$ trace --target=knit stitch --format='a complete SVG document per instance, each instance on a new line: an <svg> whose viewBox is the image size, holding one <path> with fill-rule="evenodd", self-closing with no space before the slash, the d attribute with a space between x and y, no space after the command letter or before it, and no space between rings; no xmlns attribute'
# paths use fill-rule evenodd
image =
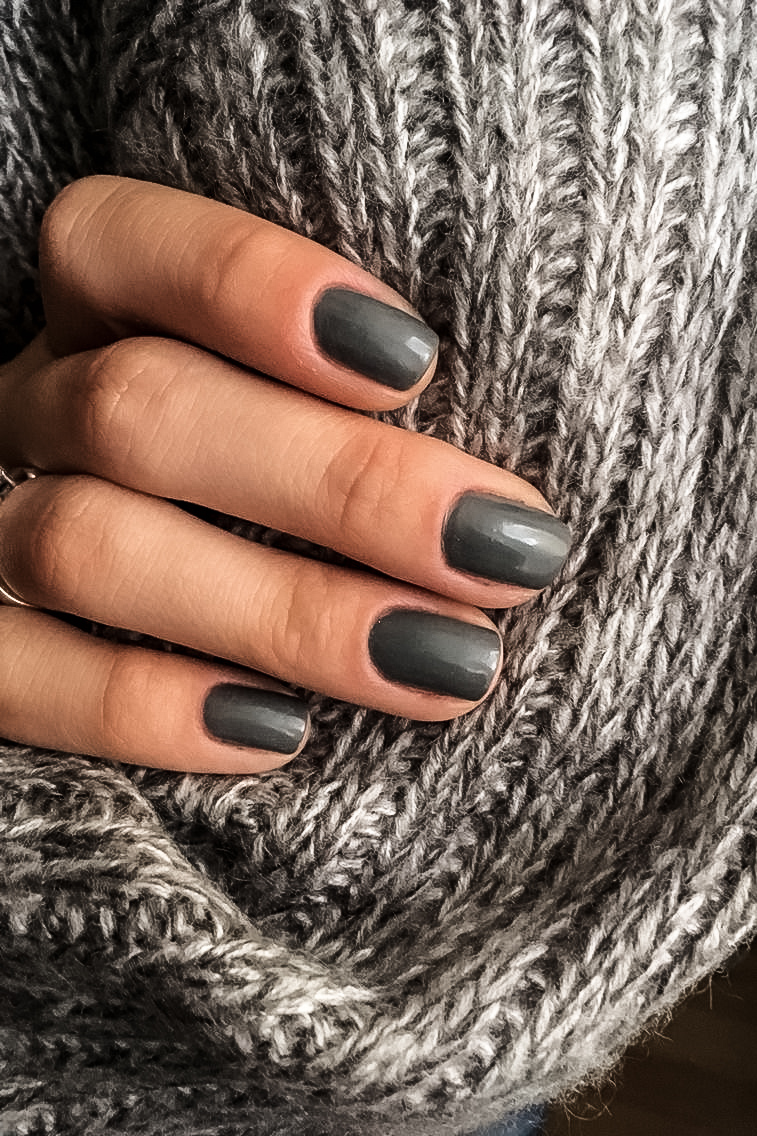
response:
<svg viewBox="0 0 757 1136"><path fill-rule="evenodd" d="M529 604L495 615L506 645L503 679L485 705L453 723L414 723L312 696L314 734L305 751L283 770L257 777L183 775L8 745L0 747L0 987L0 1132L4 1135L255 1136L456 1136L607 1070L630 1040L752 935L757 924L756 520L757 362L755 279L757 180L757 5L751 0L208 0L7 0L0 12L0 325L7 359L42 326L35 253L42 212L64 183L95 170L154 180L216 198L298 231L362 264L409 298L442 338L436 379L413 406L383 417L458 446L532 480L575 534L572 552L556 582ZM337 559L269 530L217 520L253 539Z"/></svg>

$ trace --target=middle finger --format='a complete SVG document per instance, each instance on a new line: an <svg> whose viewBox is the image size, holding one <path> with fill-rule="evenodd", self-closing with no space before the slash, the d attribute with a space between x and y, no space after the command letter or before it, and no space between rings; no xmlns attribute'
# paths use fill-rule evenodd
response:
<svg viewBox="0 0 757 1136"><path fill-rule="evenodd" d="M331 548L391 576L472 605L501 609L522 602L551 581L568 553L569 534L538 491L526 481L440 441L382 423L254 374L191 345L161 338L134 338L52 362L29 378L9 384L3 398L3 451L7 461L52 472L87 472L148 494L192 502L293 534Z"/></svg>

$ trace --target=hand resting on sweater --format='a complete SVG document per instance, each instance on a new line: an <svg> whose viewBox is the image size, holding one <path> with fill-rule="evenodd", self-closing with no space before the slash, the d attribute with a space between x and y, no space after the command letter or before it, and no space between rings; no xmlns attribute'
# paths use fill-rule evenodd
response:
<svg viewBox="0 0 757 1136"><path fill-rule="evenodd" d="M396 428L358 412L395 408L416 397L431 380L436 364L437 338L401 296L334 252L226 205L150 183L100 175L70 184L46 211L40 239L40 263L47 327L0 375L0 462L7 469L32 466L46 474L15 487L0 505L0 578L30 607L0 606L0 735L24 743L175 769L237 773L277 768L302 750L309 730L308 705L288 693L285 682L412 719L441 720L463 714L484 699L500 673L502 644L496 626L479 610L522 604L553 579L568 550L569 535L534 486L437 440ZM178 502L194 503L290 533L338 551L367 568L346 568L247 541L189 514ZM212 661L94 637L56 616L57 611L136 631L208 654Z"/></svg>

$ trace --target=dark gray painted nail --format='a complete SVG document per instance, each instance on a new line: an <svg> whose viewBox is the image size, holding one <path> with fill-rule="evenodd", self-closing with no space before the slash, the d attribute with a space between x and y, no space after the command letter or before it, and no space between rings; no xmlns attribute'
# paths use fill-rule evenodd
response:
<svg viewBox="0 0 757 1136"><path fill-rule="evenodd" d="M405 312L366 295L349 290L334 288L323 292L314 309L314 332L320 347L330 357L371 379L397 390L407 390L416 384L428 368L438 348L438 337L426 324Z"/></svg>
<svg viewBox="0 0 757 1136"><path fill-rule="evenodd" d="M470 493L460 498L445 523L442 542L445 558L451 567L492 580L539 589L550 583L564 562L571 543L570 529L556 517L542 510L524 506L494 495Z"/></svg>
<svg viewBox="0 0 757 1136"><path fill-rule="evenodd" d="M371 630L369 637L369 650L372 661L382 675L389 680L435 693L473 701L480 700L489 688L499 665L501 653L501 639L496 631L425 611L396 609L379 618Z"/></svg>
<svg viewBox="0 0 757 1136"><path fill-rule="evenodd" d="M212 688L206 698L203 709L204 722L209 732L218 739L238 745L285 754L293 754L301 744L309 723L309 708L298 699L281 693L224 682Z"/></svg>

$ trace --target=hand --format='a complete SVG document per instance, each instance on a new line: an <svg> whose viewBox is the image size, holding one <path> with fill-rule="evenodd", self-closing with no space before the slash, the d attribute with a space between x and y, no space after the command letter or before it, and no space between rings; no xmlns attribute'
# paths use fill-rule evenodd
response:
<svg viewBox="0 0 757 1136"><path fill-rule="evenodd" d="M0 461L6 469L33 466L46 474L13 489L0 505L0 579L30 607L0 606L0 735L22 742L166 768L242 773L275 768L301 750L308 733L307 707L275 679L413 719L440 720L463 714L486 697L499 675L502 645L497 630L479 609L520 604L551 580L567 553L568 535L537 490L519 478L433 439L410 433L345 408L388 410L414 398L433 377L437 339L402 298L361 269L313 243L230 207L182 192L129 179L101 176L72 183L53 202L41 227L40 260L47 329L0 374ZM192 502L291 533L339 551L381 573L346 569L255 544L205 523L168 500ZM141 632L213 655L218 663L95 638L49 613L58 611Z"/></svg>

